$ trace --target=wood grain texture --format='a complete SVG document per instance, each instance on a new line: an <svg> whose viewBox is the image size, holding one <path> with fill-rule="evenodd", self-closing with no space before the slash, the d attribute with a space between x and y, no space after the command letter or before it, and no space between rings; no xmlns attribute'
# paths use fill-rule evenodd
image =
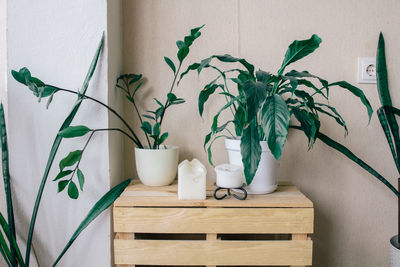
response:
<svg viewBox="0 0 400 267"><path fill-rule="evenodd" d="M251 265L312 265L312 241L211 241L204 241L150 240L131 240L115 239L115 260L116 264L179 265L189 266L192 265L234 265L238 266Z"/></svg>
<svg viewBox="0 0 400 267"><path fill-rule="evenodd" d="M114 227L115 231L121 233L125 232L142 233L231 233L270 234L276 234L297 233L302 234L313 233L313 222L314 218L313 209L309 208L230 208L217 209L213 208L208 209L200 208L138 208L114 207Z"/></svg>
<svg viewBox="0 0 400 267"><path fill-rule="evenodd" d="M207 188L207 200L189 200L187 201L179 200L177 196L177 186L176 182L170 186L158 187L151 187L145 186L136 180L134 180L114 203L114 207L201 207L300 207L309 208L313 207L313 203L294 186L289 183L285 182L279 184L277 191L271 194L261 195L249 195L245 201L239 201L234 198L224 199L222 202L217 200L212 197L212 193L215 188L212 181L208 181Z"/></svg>

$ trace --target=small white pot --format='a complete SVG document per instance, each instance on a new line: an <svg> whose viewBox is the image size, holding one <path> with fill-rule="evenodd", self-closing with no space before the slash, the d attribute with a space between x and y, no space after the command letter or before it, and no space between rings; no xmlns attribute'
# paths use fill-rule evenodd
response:
<svg viewBox="0 0 400 267"><path fill-rule="evenodd" d="M178 164L179 154L179 148L176 146L166 146L166 148L154 149L147 149L135 148L136 167L139 178L142 183L149 186L164 186L168 185L172 183L176 177Z"/></svg>
<svg viewBox="0 0 400 267"><path fill-rule="evenodd" d="M251 184L245 187L249 194L266 194L274 192L276 190L277 186L276 174L278 169L279 164L270 151L268 145L266 141L261 141L260 143L262 150L261 158L259 164L257 171ZM243 169L242 157L240 151L240 139L225 139L225 146L227 150L230 164L237 165L241 166Z"/></svg>
<svg viewBox="0 0 400 267"><path fill-rule="evenodd" d="M244 180L243 173L243 169L241 166L229 164L222 164L215 167L216 175L216 184L218 187L229 188L238 188L242 187Z"/></svg>
<svg viewBox="0 0 400 267"><path fill-rule="evenodd" d="M400 267L400 249L398 249L399 245L398 236L396 235L390 239L390 253L391 263L391 267Z"/></svg>

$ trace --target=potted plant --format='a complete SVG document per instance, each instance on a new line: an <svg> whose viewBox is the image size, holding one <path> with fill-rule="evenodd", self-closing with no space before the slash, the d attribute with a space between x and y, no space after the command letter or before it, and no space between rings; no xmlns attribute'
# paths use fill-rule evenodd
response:
<svg viewBox="0 0 400 267"><path fill-rule="evenodd" d="M82 100L86 99L94 102L106 108L122 122L126 129L117 128L93 129L83 125L73 126L67 127L58 133L61 137L68 138L82 137L88 135L87 143L82 150L73 151L60 161L60 171L55 180L59 183L59 192L68 186L76 187L71 178L76 174L80 184L82 173L78 167L86 146L90 141L94 133L105 131L117 131L123 134L136 145L135 152L137 170L139 178L145 185L154 186L162 186L170 184L176 177L178 162L178 147L165 145L164 144L168 136L168 132L162 132L162 127L166 112L171 106L184 103L184 99L177 97L174 91L177 79L180 75L182 64L189 53L191 45L201 34L200 30L205 25L191 29L189 36L185 36L183 41L179 39L176 43L178 48L177 57L177 68L173 61L168 57L164 57L166 64L170 67L173 72L173 79L169 90L163 103L156 98L153 98L157 106L157 109L146 111L144 115L138 108L135 97L138 90L142 88L143 83L142 74L123 74L118 77L116 83L116 87L122 91L134 110L141 124L141 129L145 135L143 141L122 115L106 104L89 96L83 96ZM12 73L15 79L28 87L38 99L48 98L47 107L51 102L56 92L65 92L79 95L79 92L74 91L47 84L32 76L27 68L23 68L18 71L13 71ZM77 163L73 170L65 168ZM65 180L65 176L70 176L70 179ZM71 165L64 164L68 161Z"/></svg>
<svg viewBox="0 0 400 267"><path fill-rule="evenodd" d="M337 86L344 88L356 96L366 106L370 118L372 114L372 107L361 90L345 81L331 83L306 71L300 71L292 70L285 73L286 67L291 64L314 52L320 45L321 39L315 34L306 40L296 40L289 46L281 66L276 74L259 70L255 71L255 67L243 58L237 58L230 55L213 55L189 66L187 70L179 77L181 78L190 71L196 70L199 75L203 69L211 69L217 72L217 77L209 82L199 94L198 103L199 114L203 115L204 105L212 95L218 95L224 98L227 103L214 115L211 131L205 138L204 147L207 151L209 161L213 166L211 148L214 142L220 138L224 137L230 163L243 166L245 179L248 185L247 190L252 194L265 194L273 191L277 188L276 177L276 172L283 148L286 141L291 117L298 121L308 140L308 145L310 149L314 143L321 124L319 115L326 115L332 117L347 132L347 128L344 120L335 108L326 103L320 102L320 98L328 101L330 87ZM211 63L214 59L226 64L240 64L242 68L222 69ZM230 110L232 117L227 121L219 123L219 115L226 110ZM236 91L231 90L230 82L236 83ZM232 123L234 127L234 132L229 127ZM320 84L315 84L315 80Z"/></svg>
<svg viewBox="0 0 400 267"><path fill-rule="evenodd" d="M63 137L58 133L54 140L37 194L30 223L25 249L25 255L22 254L17 240L12 191L9 170L9 154L7 140L7 134L3 106L1 103L0 108L0 138L2 158L2 170L4 185L7 216L0 213L0 226L2 230L0 233L0 252L7 266L17 266L30 267L31 248L33 247L32 240L37 216L44 190L49 174L53 162ZM110 190L98 200L78 227L64 248L51 266L56 266L63 256L83 230L99 215L113 203L130 183L131 179L127 179ZM67 130L78 111L87 91L89 83L94 72L98 61L103 44L103 38L102 38L91 64L82 87L77 93L77 99L72 110L65 119L60 128L60 132ZM48 87L41 81L34 77L30 76L30 72L26 69L22 69L20 72L13 72L13 75L16 80L28 86L37 97L48 97L54 93L54 88ZM64 190L68 184L68 195L74 199L78 198L79 192L76 185L71 176L70 179L59 181L59 189ZM70 157L63 160L62 163L65 167L72 166L77 163L76 152L74 157ZM84 182L83 173L78 168L78 179L81 186L81 191ZM71 169L60 173L65 177L64 173L71 174ZM38 258L36 263L40 266Z"/></svg>

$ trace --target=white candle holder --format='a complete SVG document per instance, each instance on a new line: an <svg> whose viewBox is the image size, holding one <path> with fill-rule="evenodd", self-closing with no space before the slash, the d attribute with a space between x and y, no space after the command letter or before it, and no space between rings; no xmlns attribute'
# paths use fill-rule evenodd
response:
<svg viewBox="0 0 400 267"><path fill-rule="evenodd" d="M229 188L239 188L243 185L244 179L243 170L241 166L230 164L222 164L215 167L216 175L216 184L218 187Z"/></svg>

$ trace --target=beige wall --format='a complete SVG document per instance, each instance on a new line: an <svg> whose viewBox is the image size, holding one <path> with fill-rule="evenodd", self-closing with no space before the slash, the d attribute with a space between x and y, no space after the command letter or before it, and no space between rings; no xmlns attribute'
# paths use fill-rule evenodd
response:
<svg viewBox="0 0 400 267"><path fill-rule="evenodd" d="M333 1L304 0L266 1L230 1L226 0L188 1L157 1L125 0L123 6L124 32L124 72L142 72L148 80L141 94L141 107L153 107L150 101L152 96L163 99L171 80L171 72L163 61L163 55L175 58L176 49L175 41L185 35L190 28L206 23L203 34L193 47L189 59L190 63L216 53L227 53L246 58L260 68L275 72L280 65L287 47L294 39L307 39L315 32L324 40L317 52L292 67L301 70L308 70L331 81L346 80L356 85L357 67L357 56L374 57L379 31L383 31L386 37L390 85L394 104L400 107L400 90L394 90L400 86L400 76L396 75L400 62L399 44L400 2L395 0ZM291 132L281 162L279 180L291 180L315 203L314 266L324 267L353 266L371 267L388 265L388 240L396 232L396 197L370 175L340 155L319 142L308 153L305 137L297 132ZM345 118L350 130L348 137L344 139L342 130L331 120L323 118L323 131L343 143L370 163L394 184L397 175L383 134L375 113L369 127L365 109L349 94L337 88L331 90L331 102ZM210 101L203 120L198 117L196 95L210 76L204 74L199 79L193 74L181 83L176 93L187 100L187 104L171 108L168 112L164 130L171 132L168 143L179 145L181 149L181 159L196 157L206 163L206 156L202 148L204 137L210 128L212 115L223 104L222 99ZM126 175L135 175L132 145L126 145L125 157ZM379 104L375 85L357 84L362 88L376 110ZM215 161L222 164L227 158L222 142L215 146ZM132 110L125 104L125 114L134 119ZM215 175L207 163L210 176Z"/></svg>

